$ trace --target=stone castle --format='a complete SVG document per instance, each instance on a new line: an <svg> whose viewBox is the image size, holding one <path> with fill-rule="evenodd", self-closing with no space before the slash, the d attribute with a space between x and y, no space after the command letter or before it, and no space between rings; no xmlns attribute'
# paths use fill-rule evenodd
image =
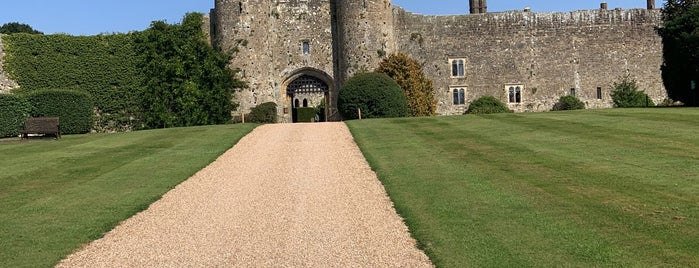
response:
<svg viewBox="0 0 699 268"><path fill-rule="evenodd" d="M488 13L486 0L470 0L470 14L447 16L427 16L412 13L392 4L390 0L216 0L210 15L210 32L212 44L223 51L235 53L230 65L241 70L239 74L250 86L239 93L240 111L244 112L264 102L276 102L281 122L292 122L292 110L297 107L314 107L325 101L328 119L339 120L336 109L337 97L342 83L356 73L374 70L383 59L394 52L403 52L420 62L426 75L433 80L438 103L437 113L443 115L462 114L472 100L485 95L495 96L518 112L549 111L561 96L574 94L590 108L603 108L613 106L609 95L612 83L629 74L657 103L667 97L661 78L662 42L654 29L662 24L660 10L655 9L655 0L648 0L646 9L608 9L604 2L599 9L554 13L538 13L528 10Z"/></svg>

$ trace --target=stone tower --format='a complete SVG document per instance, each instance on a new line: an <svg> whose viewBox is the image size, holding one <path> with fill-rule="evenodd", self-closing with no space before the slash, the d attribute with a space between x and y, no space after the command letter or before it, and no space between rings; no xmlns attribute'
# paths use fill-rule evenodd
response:
<svg viewBox="0 0 699 268"><path fill-rule="evenodd" d="M487 1L485 0L471 0L469 1L470 13L473 14L478 14L487 13Z"/></svg>
<svg viewBox="0 0 699 268"><path fill-rule="evenodd" d="M394 22L391 0L335 0L335 6L336 32L335 36L336 52L336 63L335 78L338 86L358 72L374 70L384 57L395 51Z"/></svg>

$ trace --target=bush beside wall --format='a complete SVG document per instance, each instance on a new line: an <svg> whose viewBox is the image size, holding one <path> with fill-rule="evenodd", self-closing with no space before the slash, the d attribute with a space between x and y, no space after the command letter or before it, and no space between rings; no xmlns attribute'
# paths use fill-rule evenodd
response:
<svg viewBox="0 0 699 268"><path fill-rule="evenodd" d="M18 136L25 120L29 116L30 108L29 103L23 98L16 95L4 94L0 94L0 137Z"/></svg>
<svg viewBox="0 0 699 268"><path fill-rule="evenodd" d="M277 107L276 103L272 102L268 102L259 105L253 108L250 113L245 116L245 121L252 123L277 123Z"/></svg>
<svg viewBox="0 0 699 268"><path fill-rule="evenodd" d="M65 134L80 134L90 132L93 126L93 104L88 93L79 91L63 90L38 90L26 94L26 97L32 108L29 114L33 117L60 117L61 132Z"/></svg>

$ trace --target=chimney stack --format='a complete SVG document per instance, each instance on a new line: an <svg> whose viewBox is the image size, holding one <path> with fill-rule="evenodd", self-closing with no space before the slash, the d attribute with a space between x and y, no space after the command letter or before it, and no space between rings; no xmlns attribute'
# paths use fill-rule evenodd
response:
<svg viewBox="0 0 699 268"><path fill-rule="evenodd" d="M647 0L647 8L648 10L652 10L655 9L655 0Z"/></svg>
<svg viewBox="0 0 699 268"><path fill-rule="evenodd" d="M470 14L477 14L480 12L479 1L480 0L469 0Z"/></svg>
<svg viewBox="0 0 699 268"><path fill-rule="evenodd" d="M606 10L608 9L608 5L607 2L602 2L600 5L600 9L602 10Z"/></svg>
<svg viewBox="0 0 699 268"><path fill-rule="evenodd" d="M479 13L487 13L487 0L478 0L479 2L479 9L480 7Z"/></svg>

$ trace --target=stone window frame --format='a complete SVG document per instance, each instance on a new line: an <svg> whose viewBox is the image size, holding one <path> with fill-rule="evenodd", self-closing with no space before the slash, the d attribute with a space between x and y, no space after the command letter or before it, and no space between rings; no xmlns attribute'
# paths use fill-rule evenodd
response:
<svg viewBox="0 0 699 268"><path fill-rule="evenodd" d="M575 97L577 97L577 88L571 88L570 91L570 96Z"/></svg>
<svg viewBox="0 0 699 268"><path fill-rule="evenodd" d="M455 106L461 106L466 104L466 93L468 88L465 86L460 86L456 85L454 86L450 86L449 89L449 93L451 94L452 98L452 104Z"/></svg>
<svg viewBox="0 0 699 268"><path fill-rule="evenodd" d="M597 87L596 92L596 96L597 100L602 100L603 98L603 91L602 87Z"/></svg>
<svg viewBox="0 0 699 268"><path fill-rule="evenodd" d="M301 40L301 49L302 55L310 55L311 53L311 48L310 41L308 40Z"/></svg>
<svg viewBox="0 0 699 268"><path fill-rule="evenodd" d="M523 102L524 96L524 92L525 86L522 84L506 84L504 88L506 97L509 104L520 104Z"/></svg>
<svg viewBox="0 0 699 268"><path fill-rule="evenodd" d="M466 59L464 58L449 58L448 61L450 73L451 78L464 78L465 76L465 67Z"/></svg>

